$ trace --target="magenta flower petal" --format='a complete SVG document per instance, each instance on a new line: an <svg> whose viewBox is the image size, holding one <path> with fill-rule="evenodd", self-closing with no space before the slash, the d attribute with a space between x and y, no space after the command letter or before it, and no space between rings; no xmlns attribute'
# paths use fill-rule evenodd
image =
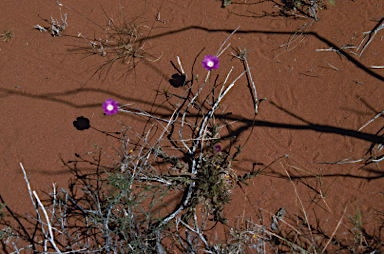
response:
<svg viewBox="0 0 384 254"><path fill-rule="evenodd" d="M118 106L119 106L118 102L113 100L114 99L107 99L106 98L105 103L102 104L104 112L108 115L117 114L118 110Z"/></svg>
<svg viewBox="0 0 384 254"><path fill-rule="evenodd" d="M209 54L209 55L204 56L204 60L202 62L203 67L208 71L210 71L212 69L218 69L220 65L219 62L219 58L217 56L213 56Z"/></svg>

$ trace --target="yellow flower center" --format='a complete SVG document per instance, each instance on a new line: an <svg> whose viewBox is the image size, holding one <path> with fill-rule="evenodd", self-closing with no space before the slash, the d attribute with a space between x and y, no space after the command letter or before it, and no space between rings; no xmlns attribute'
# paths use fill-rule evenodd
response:
<svg viewBox="0 0 384 254"><path fill-rule="evenodd" d="M107 108L108 111L112 111L114 109L113 105L108 105Z"/></svg>
<svg viewBox="0 0 384 254"><path fill-rule="evenodd" d="M207 65L210 67L213 67L214 66L214 62L212 61L208 61Z"/></svg>

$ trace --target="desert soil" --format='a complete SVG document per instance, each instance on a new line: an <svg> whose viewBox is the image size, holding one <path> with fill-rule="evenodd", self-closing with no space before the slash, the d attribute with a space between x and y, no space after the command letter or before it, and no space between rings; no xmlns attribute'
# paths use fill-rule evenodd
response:
<svg viewBox="0 0 384 254"><path fill-rule="evenodd" d="M240 79L225 100L225 112L230 114L229 122L234 121L231 134L242 144L249 137L233 167L239 176L257 169L263 169L257 177L248 180L249 186L236 187L233 191L232 202L225 209L224 214L232 224L240 216L251 216L256 222L262 213L268 226L272 216L283 206L286 212L285 221L297 228L304 209L314 230L331 236L338 222L344 217L336 233L340 237L354 226L347 215L353 216L357 208L368 218L363 222L369 236L383 237L384 187L383 162L338 164L329 164L346 159L354 160L383 155L375 149L383 139L383 115L360 131L362 126L383 110L384 85L384 70L370 67L384 65L383 38L384 32L380 31L360 56L361 48L357 50L367 31L374 29L382 20L373 18L383 17L383 2L375 0L336 1L334 5L317 12L318 21L308 18L282 14L276 5L284 7L282 1L237 0L225 8L221 8L221 1L183 0L120 1L99 0L91 1L62 0L62 12L67 14L68 27L57 36L34 29L37 24L48 27L51 16L61 22L58 5L52 1L3 1L0 11L0 32L11 29L13 36L6 42L0 41L0 106L2 110L0 125L0 199L14 212L23 216L33 210L20 166L20 162L29 174L32 187L43 197L53 183L67 189L72 177L73 161L77 161L77 168L87 173L97 167L90 162L99 160L95 144L116 159L115 147L121 146L116 133L121 130L120 122L132 127L135 132L141 133L144 119L120 112L114 116L106 116L101 106L105 99L112 98L122 104L133 104L138 108L172 114L172 108L165 104L165 97L157 92L166 88L171 93L178 94L185 88L172 86L169 81L177 71L179 56L187 74L204 78L207 73L201 65L204 55L215 54L228 35L240 25L239 31L229 40L232 44L220 58L220 68L212 71L211 85L217 76L221 83L232 66L234 70L231 80L244 70L242 63L231 55L239 47L248 49L248 60L259 98L267 98L259 104L259 112L255 117L252 98L246 77ZM119 63L95 73L105 62L106 58L92 52L91 47L81 35L91 40L102 38L109 17L116 21L122 21L121 10L127 20L136 17L148 39L144 47L154 58L143 59L132 71L127 72L127 66ZM79 132L72 123L81 116L89 119L91 128ZM111 160L103 154L101 163L112 165ZM317 51L331 48L336 50Z"/></svg>

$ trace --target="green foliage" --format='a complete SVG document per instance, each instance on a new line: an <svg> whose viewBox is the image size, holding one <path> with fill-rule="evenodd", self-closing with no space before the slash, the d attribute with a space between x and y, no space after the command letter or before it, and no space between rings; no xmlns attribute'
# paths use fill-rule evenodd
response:
<svg viewBox="0 0 384 254"><path fill-rule="evenodd" d="M304 6L313 7L317 9L318 8L324 8L325 6L324 0L314 0L316 1L310 0L293 0L292 3L295 9L296 8L300 8ZM335 0L328 0L329 4L333 6L335 6Z"/></svg>
<svg viewBox="0 0 384 254"><path fill-rule="evenodd" d="M353 226L350 230L350 231L353 235L354 239L354 242L351 247L355 247L352 249L355 249L363 247L368 247L368 244L366 239L365 238L365 231L364 226L365 220L371 215L365 216L364 214L360 209L358 205L357 203L356 206L354 215L347 215L350 220Z"/></svg>
<svg viewBox="0 0 384 254"><path fill-rule="evenodd" d="M231 4L232 1L230 0L223 0L223 7L226 7Z"/></svg>
<svg viewBox="0 0 384 254"><path fill-rule="evenodd" d="M4 208L5 210L6 205L7 204L1 203L0 204L0 219L2 219L6 216L3 210Z"/></svg>
<svg viewBox="0 0 384 254"><path fill-rule="evenodd" d="M218 151L217 147L221 141L219 137L219 124L213 124L209 129L209 133L206 138L205 147L201 153L202 157L197 157L199 171L197 175L187 173L190 172L190 164L186 163L182 163L174 156L168 156L165 152L161 150L161 157L164 163L166 162L171 163L173 169L181 170L179 174L165 175L166 179L172 180L173 187L182 186L187 186L195 181L195 185L193 193L193 198L186 208L186 212L183 216L183 221L188 222L191 218L195 209L199 203L203 203L204 211L214 216L214 220L224 222L227 220L221 216L221 214L226 204L230 203L231 198L230 197L231 191L237 178L236 174L231 168L231 162L235 156L230 160L228 153L222 151Z"/></svg>
<svg viewBox="0 0 384 254"><path fill-rule="evenodd" d="M6 214L3 211L4 208L5 210L6 204L2 203L0 203L0 220L2 220L5 216L6 218ZM1 230L0 233L0 241L4 239L6 236L6 232L3 230Z"/></svg>

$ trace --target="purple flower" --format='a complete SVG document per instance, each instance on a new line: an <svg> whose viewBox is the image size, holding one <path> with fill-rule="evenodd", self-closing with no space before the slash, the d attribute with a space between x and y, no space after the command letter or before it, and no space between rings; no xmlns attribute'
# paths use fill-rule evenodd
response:
<svg viewBox="0 0 384 254"><path fill-rule="evenodd" d="M106 98L105 103L102 104L104 112L108 115L117 114L118 110L118 102L113 100L114 99L107 99Z"/></svg>
<svg viewBox="0 0 384 254"><path fill-rule="evenodd" d="M220 145L216 145L215 148L216 152L220 152L221 150L221 146Z"/></svg>
<svg viewBox="0 0 384 254"><path fill-rule="evenodd" d="M213 56L209 54L209 55L204 56L204 60L202 62L203 67L208 71L210 71L212 69L218 69L220 65L219 62L219 58L217 56Z"/></svg>

